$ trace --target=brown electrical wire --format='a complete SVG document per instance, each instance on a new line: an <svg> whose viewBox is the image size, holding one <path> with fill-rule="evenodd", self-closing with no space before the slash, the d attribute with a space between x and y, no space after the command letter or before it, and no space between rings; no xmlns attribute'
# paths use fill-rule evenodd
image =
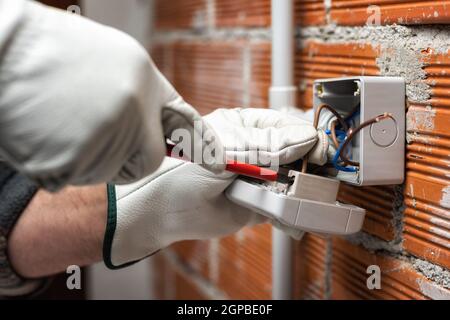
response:
<svg viewBox="0 0 450 320"><path fill-rule="evenodd" d="M340 123L344 130L346 131L348 130L348 126L344 120L344 119L335 109L330 106L326 104L321 104L317 109L317 110L314 117L314 122L313 124L316 129L317 129L319 120L320 119L320 115L323 109L326 109L330 111L337 119Z"/></svg>
<svg viewBox="0 0 450 320"><path fill-rule="evenodd" d="M337 138L335 129L336 125L336 120L334 120L330 125L331 139L332 137L333 144L335 145L336 151L339 147L339 143L340 144ZM340 157L342 161L345 165L354 166L359 166L359 162L355 161L349 159L347 155L341 152ZM352 130L352 128L350 128L347 132L347 136Z"/></svg>
<svg viewBox="0 0 450 320"><path fill-rule="evenodd" d="M345 139L339 155L342 161L346 165L359 167L359 162L353 161L348 158L345 153L345 150L350 142L351 142L358 132L368 126L388 118L392 118L393 120L392 114L388 113L383 114L368 120L364 122L355 128L349 128L346 122L356 111L358 107L354 108L345 119L333 108L326 104L321 104L318 108L316 112L314 118L314 122L313 124L316 130L317 129L320 116L322 110L326 109L333 113L337 118L331 122L330 126L331 138L337 150L340 144L337 138L336 131L336 127L337 121L341 123L342 128L347 132L347 136ZM303 174L307 171L308 157L308 153L304 158L301 170Z"/></svg>
<svg viewBox="0 0 450 320"><path fill-rule="evenodd" d="M346 165L352 166L359 167L359 162L351 160L348 157L345 153L341 152L340 157L343 163ZM339 146L339 142L336 137L336 133L335 130L330 127L331 135L334 143L336 147L336 150ZM348 123L347 122L359 108L359 105L356 105L351 111L344 119L345 122ZM347 136L350 134L352 129L350 128L347 132Z"/></svg>
<svg viewBox="0 0 450 320"><path fill-rule="evenodd" d="M330 125L331 136L333 143L337 149L339 146L339 142L337 138L335 130L336 126L336 120L333 120Z"/></svg>
<svg viewBox="0 0 450 320"><path fill-rule="evenodd" d="M348 131L348 134L346 138L343 143L343 145L341 149L341 153L340 156L342 160L342 155L345 154L345 149L346 149L348 145L356 135L357 133L366 127L379 122L388 118L394 119L391 113L385 113L383 114L368 120L364 122L355 128Z"/></svg>
<svg viewBox="0 0 450 320"><path fill-rule="evenodd" d="M337 119L345 131L348 131L348 127L346 123L342 117L335 109L330 106L326 104L321 104L317 109L314 116L314 120L313 125L316 130L318 128L318 124L322 110L325 109L329 110ZM307 169L308 159L309 158L308 153L304 158L302 162L302 166L301 171L302 173L306 173Z"/></svg>

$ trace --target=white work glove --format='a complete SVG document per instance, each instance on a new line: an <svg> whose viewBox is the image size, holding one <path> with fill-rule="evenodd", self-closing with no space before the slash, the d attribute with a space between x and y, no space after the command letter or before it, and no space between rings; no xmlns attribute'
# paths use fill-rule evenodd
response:
<svg viewBox="0 0 450 320"><path fill-rule="evenodd" d="M309 161L315 164L322 165L326 163L328 147L328 138L323 130L316 130L310 122L295 116L269 109L237 109L219 109L204 117L205 121L212 127L224 146L227 158L264 166L268 164L288 164L302 158L309 152Z"/></svg>
<svg viewBox="0 0 450 320"><path fill-rule="evenodd" d="M324 139L326 139L327 147L325 150L327 151L326 156L326 160L331 162L337 150L332 140L331 135L326 135L325 131L331 129L331 123L337 119L335 115L327 109L323 109L321 113L318 124L319 132L322 132L324 136Z"/></svg>
<svg viewBox="0 0 450 320"><path fill-rule="evenodd" d="M67 184L92 184L100 182L128 183L143 178L158 168L165 154L165 136L169 137L175 129L183 128L188 130L196 143L203 144L202 133L194 128L194 121L202 121L198 113L179 96L170 84L157 69L142 46L126 34L75 15L30 1L18 0L0 0L0 157L45 188L56 190ZM223 163L204 165L214 171L220 172L224 167Z"/></svg>
<svg viewBox="0 0 450 320"><path fill-rule="evenodd" d="M104 261L109 268L120 268L148 256L177 241L192 239L206 239L223 236L237 231L243 227L265 221L264 217L239 206L228 200L224 194L225 189L232 183L236 175L226 172L217 175L204 169L198 165L171 158L166 158L160 168L150 176L130 185L118 186L108 185L108 220L104 244ZM223 140L229 158L238 152L246 158L251 158L251 154L260 153L255 147L264 150L261 155L273 159L279 156L279 163L284 164L300 159L312 148L317 140L317 132L310 123L272 110L258 109L219 109L204 118ZM291 235L297 238L303 233L296 230L288 230L274 222L276 227L281 227Z"/></svg>

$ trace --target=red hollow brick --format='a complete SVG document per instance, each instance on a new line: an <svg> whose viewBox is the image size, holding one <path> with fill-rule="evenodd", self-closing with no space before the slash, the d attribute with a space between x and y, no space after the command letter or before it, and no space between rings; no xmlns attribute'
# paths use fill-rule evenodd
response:
<svg viewBox="0 0 450 320"><path fill-rule="evenodd" d="M271 13L270 0L261 0L257 1L251 0L215 0L215 27L265 27L270 26L270 15Z"/></svg>
<svg viewBox="0 0 450 320"><path fill-rule="evenodd" d="M407 128L410 142L407 147L407 154L405 192L404 242L403 246L408 252L425 259L449 268L450 264L450 172L449 168L450 160L450 135L449 131L450 117L448 110L450 106L450 59L448 54L434 54L432 48L423 53L427 77L426 81L431 87L431 97L427 103L410 103L407 114Z"/></svg>
<svg viewBox="0 0 450 320"><path fill-rule="evenodd" d="M164 299L197 300L204 300L209 299L202 291L189 274L186 274L180 271L174 264L174 262L170 261L161 253L152 256L153 272L158 275L153 277L154 283L154 290L157 299L164 300Z"/></svg>
<svg viewBox="0 0 450 320"><path fill-rule="evenodd" d="M338 200L345 203L350 203L366 209L366 216L363 227L363 230L387 241L394 240L395 234L393 215L395 200L393 186L361 187L355 187L345 184L341 184Z"/></svg>
<svg viewBox="0 0 450 320"><path fill-rule="evenodd" d="M318 25L322 25L326 23L326 17L325 0L295 0L294 5L295 3L295 22L300 25L307 26Z"/></svg>
<svg viewBox="0 0 450 320"><path fill-rule="evenodd" d="M183 97L203 114L208 113L220 107L241 107L244 103L244 85L243 74L244 63L243 59L244 51L244 44L237 42L189 43L185 42L175 43L173 48L174 52L173 73L173 83L175 87Z"/></svg>
<svg viewBox="0 0 450 320"><path fill-rule="evenodd" d="M206 2L205 0L155 0L155 27L160 30L186 29L193 28L206 27L208 24L208 16Z"/></svg>
<svg viewBox="0 0 450 320"><path fill-rule="evenodd" d="M327 249L328 243L327 239L311 234L306 234L301 241L295 242L295 262L294 297L296 299L318 300L327 298L326 292L327 288L326 274L327 272Z"/></svg>
<svg viewBox="0 0 450 320"><path fill-rule="evenodd" d="M379 23L382 25L397 24L431 24L450 23L450 11L448 8L449 2L445 0L441 1L429 0L373 0L333 0L331 3L331 21L341 25L350 25L354 26L359 25L378 23L378 21L371 18L375 14L379 14Z"/></svg>
<svg viewBox="0 0 450 320"><path fill-rule="evenodd" d="M353 245L340 238L333 238L333 245L331 295L332 299L386 299L390 300L429 299L450 299L450 290L441 287L426 278L412 267L411 263L391 257L371 253L359 246ZM381 273L381 289L369 289L367 285L367 279L372 273L368 272L367 268L372 265L379 266Z"/></svg>
<svg viewBox="0 0 450 320"><path fill-rule="evenodd" d="M266 41L260 42L251 45L251 52L250 61L251 65L250 84L249 95L250 93L249 104L250 107L268 107L268 98L271 81L271 44Z"/></svg>
<svg viewBox="0 0 450 320"><path fill-rule="evenodd" d="M271 234L269 225L261 225L251 228L247 228L234 235L219 240L203 241L189 241L175 244L172 248L186 265L193 269L207 281L219 288L229 297L235 299L269 299L271 295Z"/></svg>

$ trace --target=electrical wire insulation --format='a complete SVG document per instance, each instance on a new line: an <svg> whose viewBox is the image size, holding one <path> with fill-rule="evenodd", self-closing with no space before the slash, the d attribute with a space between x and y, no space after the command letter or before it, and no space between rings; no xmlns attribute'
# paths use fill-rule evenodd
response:
<svg viewBox="0 0 450 320"><path fill-rule="evenodd" d="M393 118L391 113L385 113L364 122L354 128L349 128L351 122L359 113L359 106L357 106L344 118L332 107L326 104L321 104L315 112L313 125L317 130L322 110L327 109L336 117L330 124L330 128L325 131L330 137L336 149L336 152L332 160L333 166L338 170L346 172L356 172L359 166L359 162L349 159L346 152L347 147L357 134L360 131L366 127L388 118ZM305 174L307 172L308 158L308 154L303 159L301 171ZM337 129L338 123L342 130ZM338 163L340 158L342 164Z"/></svg>
<svg viewBox="0 0 450 320"><path fill-rule="evenodd" d="M321 104L317 109L314 116L314 120L313 125L315 129L317 129L320 118L320 113L321 115L322 110L326 109L330 111L336 118L339 122L343 129L346 131L348 130L348 127L345 121L342 117L335 109L330 106L326 104ZM306 155L303 160L302 165L301 171L302 173L306 173L307 169L308 159L308 155Z"/></svg>

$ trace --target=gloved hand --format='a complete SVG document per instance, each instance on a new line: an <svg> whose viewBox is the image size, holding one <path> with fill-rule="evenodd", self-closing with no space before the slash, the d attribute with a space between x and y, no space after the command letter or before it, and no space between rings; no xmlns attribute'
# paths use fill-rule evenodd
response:
<svg viewBox="0 0 450 320"><path fill-rule="evenodd" d="M327 136L323 130L316 130L310 122L295 116L269 109L237 109L218 109L203 118L212 127L224 146L227 158L264 166L291 163L303 157L309 152L309 162L321 165L325 164L329 145Z"/></svg>
<svg viewBox="0 0 450 320"><path fill-rule="evenodd" d="M323 109L321 113L318 124L319 131L324 132L331 129L331 123L337 119L335 115L327 109ZM336 147L334 144L330 135L326 135L326 139L328 146L326 150L327 150L327 154L326 158L329 162L330 161L332 160L337 150L336 151Z"/></svg>
<svg viewBox="0 0 450 320"><path fill-rule="evenodd" d="M18 170L48 189L57 189L67 184L93 184L99 182L128 183L143 178L159 166L165 154L165 136L169 137L175 129L183 128L189 131L194 144L204 144L202 133L194 125L195 121L202 121L198 113L182 99L154 65L144 48L126 34L75 15L47 7L32 1L16 0L0 0L0 157L7 161ZM204 166L219 173L224 168L224 164L209 163Z"/></svg>
<svg viewBox="0 0 450 320"><path fill-rule="evenodd" d="M118 186L108 185L108 221L104 244L104 261L109 268L119 268L141 259L177 241L191 239L205 239L223 236L237 231L242 227L262 222L265 218L233 203L226 198L224 191L232 182L237 175L226 172L216 175L195 164L171 158L166 158L160 168L150 176L130 185ZM306 154L317 142L317 132L310 123L272 110L260 109L219 109L204 118L222 139L229 157L239 153L248 159L255 155L263 155L269 159L279 158L279 163L283 164L297 160ZM302 232L284 229L297 238Z"/></svg>

